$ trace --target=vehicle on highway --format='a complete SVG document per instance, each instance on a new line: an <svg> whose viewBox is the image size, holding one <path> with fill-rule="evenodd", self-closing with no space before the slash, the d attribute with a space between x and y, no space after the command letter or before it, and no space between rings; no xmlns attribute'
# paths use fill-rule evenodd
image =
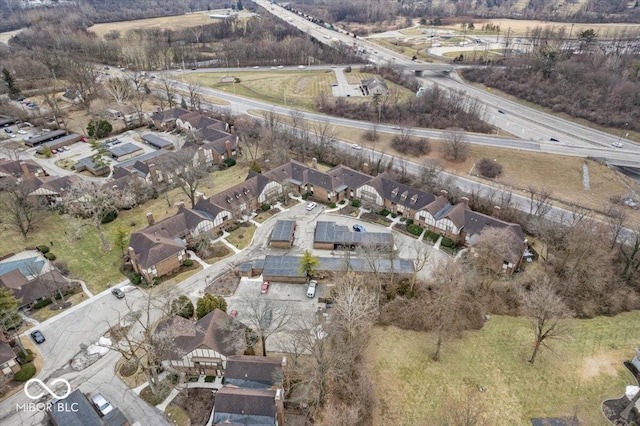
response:
<svg viewBox="0 0 640 426"><path fill-rule="evenodd" d="M272 66L271 69L274 70L278 69L276 66Z"/></svg>
<svg viewBox="0 0 640 426"><path fill-rule="evenodd" d="M285 67L283 65L279 65L278 67L277 65L277 69L282 69Z"/></svg>
<svg viewBox="0 0 640 426"><path fill-rule="evenodd" d="M261 67L258 66L254 66L253 69L258 69Z"/></svg>
<svg viewBox="0 0 640 426"><path fill-rule="evenodd" d="M55 149L51 149L51 153L53 154L57 154L59 152Z"/></svg>
<svg viewBox="0 0 640 426"><path fill-rule="evenodd" d="M612 146L616 148L623 148L623 144L619 142L615 142L610 144L612 145Z"/></svg>
<svg viewBox="0 0 640 426"><path fill-rule="evenodd" d="M307 204L306 209L308 211L312 211L317 205L317 203L313 202Z"/></svg>
<svg viewBox="0 0 640 426"><path fill-rule="evenodd" d="M304 69L307 68L303 65L300 65L299 64L298 69Z"/></svg>
<svg viewBox="0 0 640 426"><path fill-rule="evenodd" d="M353 144L351 145L352 149L359 150L362 148L357 144Z"/></svg>
<svg viewBox="0 0 640 426"><path fill-rule="evenodd" d="M116 298L121 299L125 297L125 293L119 288L113 288L111 292Z"/></svg>
<svg viewBox="0 0 640 426"><path fill-rule="evenodd" d="M261 294L267 294L269 290L271 284L270 281L264 281L261 287Z"/></svg>
<svg viewBox="0 0 640 426"><path fill-rule="evenodd" d="M307 294L306 294L308 298L313 298L315 295L316 290L317 286L317 281L313 280L312 279L309 283L307 291Z"/></svg>
<svg viewBox="0 0 640 426"><path fill-rule="evenodd" d="M553 142L559 142L559 140L555 138L550 138L550 141Z"/></svg>
<svg viewBox="0 0 640 426"><path fill-rule="evenodd" d="M358 224L354 225L352 226L354 227L352 227L355 232L366 232L366 229L362 226Z"/></svg>
<svg viewBox="0 0 640 426"><path fill-rule="evenodd" d="M498 113L503 114L505 114L504 110L499 109L498 112Z"/></svg>
<svg viewBox="0 0 640 426"><path fill-rule="evenodd" d="M104 416L113 410L113 406L106 399L102 394L98 393L91 397L91 401L101 415Z"/></svg>
<svg viewBox="0 0 640 426"><path fill-rule="evenodd" d="M37 344L41 344L42 343L46 340L43 334L39 330L35 330L31 333L30 334L32 338Z"/></svg>
<svg viewBox="0 0 640 426"><path fill-rule="evenodd" d="M13 133L11 129L7 128L5 128L4 131L5 132L11 134L9 133Z"/></svg>

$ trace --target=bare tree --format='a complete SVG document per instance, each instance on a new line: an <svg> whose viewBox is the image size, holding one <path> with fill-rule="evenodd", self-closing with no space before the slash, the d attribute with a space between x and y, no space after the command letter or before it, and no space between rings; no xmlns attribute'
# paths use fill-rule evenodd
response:
<svg viewBox="0 0 640 426"><path fill-rule="evenodd" d="M141 369L153 394L157 394L161 389L161 380L158 373L161 366L161 354L173 348L173 337L168 326L162 330L155 330L157 321L162 317L169 315L171 311L170 298L167 294L161 294L154 292L149 292L146 296L142 308L136 310L125 297L129 313L123 317L119 317L118 325L109 323L111 333L112 345L108 348L121 354L127 362L131 362L137 367Z"/></svg>
<svg viewBox="0 0 640 426"><path fill-rule="evenodd" d="M117 198L113 189L108 186L101 186L94 182L86 181L80 181L72 186L63 200L64 206L66 211L72 214L78 215L89 220L91 224L98 232L104 250L110 250L110 246L105 237L102 225L103 221L110 215L117 214L116 206L117 202Z"/></svg>
<svg viewBox="0 0 640 426"><path fill-rule="evenodd" d="M81 103L87 111L90 111L90 106L93 98L99 94L100 88L98 69L90 61L74 60L67 60L63 65L65 78L69 81L73 90L77 91Z"/></svg>
<svg viewBox="0 0 640 426"><path fill-rule="evenodd" d="M541 188L539 189L533 185L529 185L526 191L529 195L529 218L542 218L551 210L552 206L549 202L552 194L551 190L547 188Z"/></svg>
<svg viewBox="0 0 640 426"><path fill-rule="evenodd" d="M110 96L118 105L122 105L126 103L129 99L131 87L129 79L127 78L113 77L115 78L108 79L105 85L105 89Z"/></svg>
<svg viewBox="0 0 640 426"><path fill-rule="evenodd" d="M203 178L207 176L210 171L199 162L196 151L192 149L184 149L164 155L159 161L157 165L158 169L166 180L172 184L172 186L178 187L186 194L190 201L192 207L195 207L196 201L196 194Z"/></svg>
<svg viewBox="0 0 640 426"><path fill-rule="evenodd" d="M471 261L478 270L485 273L501 272L501 269L505 261L514 264L524 249L524 242L519 240L517 236L508 228L486 227L481 233L472 248L472 252Z"/></svg>
<svg viewBox="0 0 640 426"><path fill-rule="evenodd" d="M443 133L443 139L440 147L442 155L446 160L456 162L462 162L466 161L469 151L470 146L466 139L465 135L461 129L449 129Z"/></svg>
<svg viewBox="0 0 640 426"><path fill-rule="evenodd" d="M436 347L432 359L436 361L440 360L442 345L445 338L450 334L459 332L464 329L468 328L473 319L470 315L477 311L477 307L472 309L473 301L467 289L468 285L462 267L451 259L447 259L447 261L439 263L433 272L431 280L429 281L431 290L425 294L426 301L425 320L437 332Z"/></svg>
<svg viewBox="0 0 640 426"><path fill-rule="evenodd" d="M273 335L284 330L289 324L296 313L290 304L267 299L253 298L247 301L243 309L243 316L257 334L262 344L262 355L267 356L266 344L268 339Z"/></svg>
<svg viewBox="0 0 640 426"><path fill-rule="evenodd" d="M202 97L202 93L200 85L195 81L190 78L187 82L188 84L187 88L188 92L188 96L189 108L192 110L200 110L203 98Z"/></svg>
<svg viewBox="0 0 640 426"><path fill-rule="evenodd" d="M318 161L325 161L327 153L332 149L335 141L333 129L336 127L327 120L323 120L322 122L315 122L312 126L312 130L315 135L315 141L313 147L313 151Z"/></svg>
<svg viewBox="0 0 640 426"><path fill-rule="evenodd" d="M40 208L37 203L30 195L34 188L32 182L26 178L20 181L10 178L4 178L0 184L0 212L6 221L26 239L27 235L32 229L33 225L38 221Z"/></svg>
<svg viewBox="0 0 640 426"><path fill-rule="evenodd" d="M178 105L177 98L177 90L172 80L169 80L164 74L159 80L161 84L163 98L167 101L169 110Z"/></svg>
<svg viewBox="0 0 640 426"><path fill-rule="evenodd" d="M125 77L125 82L130 88L129 96L128 97L135 111L136 117L139 125L142 125L144 121L144 104L151 92L147 84L145 76L140 72L135 71L133 72L128 72Z"/></svg>
<svg viewBox="0 0 640 426"><path fill-rule="evenodd" d="M606 220L609 226L611 233L611 248L612 250L619 241L621 232L624 229L627 218L627 213L620 208L610 204L608 204L605 209Z"/></svg>
<svg viewBox="0 0 640 426"><path fill-rule="evenodd" d="M534 336L534 340L533 351L528 361L529 363L533 364L539 351L543 346L549 349L549 341L565 337L569 331L568 327L567 320L573 316L570 310L565 304L562 299L556 292L549 278L546 274L542 274L529 292L524 290L521 293L521 310L523 315L527 317L533 326Z"/></svg>

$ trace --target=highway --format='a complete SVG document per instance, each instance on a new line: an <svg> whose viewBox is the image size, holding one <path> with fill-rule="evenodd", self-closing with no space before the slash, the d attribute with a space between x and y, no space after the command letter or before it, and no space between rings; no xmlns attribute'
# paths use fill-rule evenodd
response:
<svg viewBox="0 0 640 426"><path fill-rule="evenodd" d="M623 137L626 132L622 129L620 134L610 134L554 116L492 94L489 90L482 90L465 84L456 73L435 72L429 73L429 78L422 78L423 84L437 84L443 87L466 92L468 96L478 99L486 105L487 121L493 125L521 139L539 143L546 152L559 152L570 155L595 156L617 161L639 165L640 146L634 142ZM355 38L345 33L325 28L281 7L264 0L254 0L269 12L277 16L326 44L331 44L333 39L365 49L370 54L369 59L381 64L385 62L413 69L421 65L398 53L361 38ZM623 149L612 147L613 143L623 143ZM560 142L552 142L552 138ZM443 67L452 67L448 64Z"/></svg>
<svg viewBox="0 0 640 426"><path fill-rule="evenodd" d="M489 146L583 157L605 158L612 164L630 165L635 164L640 164L640 151L625 149L612 149L605 146L597 146L584 143L568 143L561 141L557 143L513 138L504 138L490 135L467 133L466 138L470 143ZM294 111L298 111L305 119L320 121L328 121L335 125L355 128L365 130L369 130L375 127L380 131L399 134L400 130L396 125L386 124L381 124L324 115L319 113L303 112L295 109L248 98L209 88L201 87L201 93L206 97L215 97L229 102L230 104L227 108L234 114L246 114L251 110L260 110L271 111L288 116ZM442 139L445 132L441 130L412 128L412 134L417 137L436 139ZM168 76L183 75L193 72L224 72L243 71L260 71L248 68L226 68L218 69L212 68L193 71L169 72ZM177 88L188 93L188 84L174 79ZM280 71L293 70L298 70L294 67L285 67ZM323 67L312 67L317 70ZM221 107L215 105L216 109Z"/></svg>

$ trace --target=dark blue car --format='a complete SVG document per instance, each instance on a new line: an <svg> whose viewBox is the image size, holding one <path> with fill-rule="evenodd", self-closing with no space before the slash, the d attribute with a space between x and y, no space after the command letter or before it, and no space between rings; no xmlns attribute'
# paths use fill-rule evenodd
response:
<svg viewBox="0 0 640 426"><path fill-rule="evenodd" d="M366 232L365 228L363 226L359 225L355 224L357 225L353 225L353 227L352 227L355 232Z"/></svg>

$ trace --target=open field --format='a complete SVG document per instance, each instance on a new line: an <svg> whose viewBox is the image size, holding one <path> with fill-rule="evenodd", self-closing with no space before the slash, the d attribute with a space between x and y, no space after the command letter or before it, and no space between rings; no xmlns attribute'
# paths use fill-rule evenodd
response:
<svg viewBox="0 0 640 426"><path fill-rule="evenodd" d="M331 85L337 82L333 70L274 71L221 73L198 73L190 74L190 79L200 85L279 105L294 106L301 109L314 110L315 99L322 93L330 97L332 96ZM412 92L387 80L388 87L401 99L407 98L414 95ZM351 84L358 84L361 79L370 78L373 74L359 72L355 66L354 71L345 75ZM240 79L240 83L221 83L219 79L230 76ZM368 102L369 98L351 98L349 102Z"/></svg>
<svg viewBox="0 0 640 426"><path fill-rule="evenodd" d="M130 21L106 23L99 24L89 27L88 30L93 32L102 37L107 33L111 31L118 31L123 35L128 31L132 29L155 29L153 28L179 30L213 23L220 22L209 18L210 13L224 13L223 11L203 11L182 15L143 19Z"/></svg>
<svg viewBox="0 0 640 426"><path fill-rule="evenodd" d="M0 254L15 253L27 247L32 247L43 244L48 245L52 242L51 250L57 257L57 261L65 262L71 272L71 277L85 281L91 292L97 293L125 279L119 270L121 263L121 254L115 246L106 252L102 247L96 229L83 220L54 212L45 212L41 220L35 223L34 230L28 234L26 241L11 227L6 223L0 223L0 231L4 237L0 241ZM130 233L138 231L147 226L146 213L152 212L156 222L177 213L177 208L173 205L179 201L184 201L186 206L190 206L188 199L180 189L170 191L168 197L172 205L169 207L164 195L151 200L142 206L120 212L118 218L112 222L103 226L106 240L113 246L117 229L121 227ZM214 187L216 192L237 184L246 176L248 169L238 165L222 171L211 173L209 177L202 182L200 189L207 196L212 195Z"/></svg>
<svg viewBox="0 0 640 426"><path fill-rule="evenodd" d="M462 409L470 394L473 405L480 408L485 417L483 424L501 426L530 425L530 419L536 417L577 415L584 425L608 425L600 410L600 403L607 398L617 397L623 393L626 386L636 383L621 363L633 357L638 337L637 324L640 319L640 312L636 311L612 317L600 317L589 320L575 320L570 340L553 342L554 353L544 348L533 366L526 361L532 348L532 331L528 322L522 318L492 316L482 330L464 333L462 339L445 341L441 361L435 363L430 357L434 350L435 338L434 334L402 330L392 327L378 327L374 329L369 345L367 364L373 380L376 403L374 414L374 425L432 425L444 417L447 409ZM479 392L480 387L488 388L485 393Z"/></svg>
<svg viewBox="0 0 640 426"><path fill-rule="evenodd" d="M356 143L364 147L398 157L407 158L415 162L436 161L439 167L448 172L483 182L495 184L499 187L522 193L532 183L538 188L548 188L552 190L552 198L564 205L574 204L601 211L611 197L629 194L630 179L624 175L601 164L578 157L566 156L504 148L471 145L470 152L467 161L460 163L454 163L443 160L438 149L440 141L431 140L432 150L430 154L419 158L403 156L391 147L392 133L379 132L379 139L375 142L365 141L363 137L364 131L344 126L334 126L333 130L335 139L350 143ZM494 159L503 166L503 174L493 182L468 175L472 168L482 158ZM589 172L591 191L585 191L582 185L582 169L585 160L589 166ZM635 210L628 209L630 223L640 224L640 217ZM290 117L280 116L281 120L286 123L290 122ZM256 115L260 114L256 111L252 111Z"/></svg>

